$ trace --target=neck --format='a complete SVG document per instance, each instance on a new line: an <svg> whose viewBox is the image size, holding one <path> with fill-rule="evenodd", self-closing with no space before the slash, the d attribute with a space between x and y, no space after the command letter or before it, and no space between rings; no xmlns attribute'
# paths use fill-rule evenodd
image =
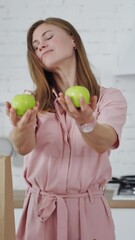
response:
<svg viewBox="0 0 135 240"><path fill-rule="evenodd" d="M70 63L65 65L63 65L56 69L53 73L54 78L62 92L66 92L64 91L71 86L73 86L75 84L76 80L76 64L75 60L73 63L70 59Z"/></svg>

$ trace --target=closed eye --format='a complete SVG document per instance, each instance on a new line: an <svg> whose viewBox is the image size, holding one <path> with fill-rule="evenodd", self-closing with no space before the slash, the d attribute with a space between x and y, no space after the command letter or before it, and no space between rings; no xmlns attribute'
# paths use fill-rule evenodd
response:
<svg viewBox="0 0 135 240"><path fill-rule="evenodd" d="M35 52L38 48L38 46L34 47L33 45L33 49Z"/></svg>
<svg viewBox="0 0 135 240"><path fill-rule="evenodd" d="M46 36L44 40L49 40L53 38L53 35L47 37Z"/></svg>
<svg viewBox="0 0 135 240"><path fill-rule="evenodd" d="M44 41L47 41L53 38L53 35L46 37L42 40ZM34 51L36 51L38 49L38 45L36 46L37 45L33 46Z"/></svg>

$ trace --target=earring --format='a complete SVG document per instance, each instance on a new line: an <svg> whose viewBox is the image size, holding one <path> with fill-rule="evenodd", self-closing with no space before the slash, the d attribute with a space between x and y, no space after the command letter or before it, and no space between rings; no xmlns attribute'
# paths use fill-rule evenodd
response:
<svg viewBox="0 0 135 240"><path fill-rule="evenodd" d="M76 51L77 48L75 42L73 46Z"/></svg>
<svg viewBox="0 0 135 240"><path fill-rule="evenodd" d="M75 50L77 49L76 46L75 40L73 40L73 46Z"/></svg>

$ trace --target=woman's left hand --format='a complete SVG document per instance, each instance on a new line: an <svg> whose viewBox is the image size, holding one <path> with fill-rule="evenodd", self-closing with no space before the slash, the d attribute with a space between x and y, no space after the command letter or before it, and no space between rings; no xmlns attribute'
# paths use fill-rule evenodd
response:
<svg viewBox="0 0 135 240"><path fill-rule="evenodd" d="M78 109L76 108L69 97L64 95L63 93L60 93L58 99L58 101L66 112L73 118L74 118L77 124L80 125L90 122L92 122L94 117L93 118L93 113L96 108L97 100L97 96L95 96L91 97L91 101L90 104L86 104L84 99L82 97L80 100L80 108Z"/></svg>

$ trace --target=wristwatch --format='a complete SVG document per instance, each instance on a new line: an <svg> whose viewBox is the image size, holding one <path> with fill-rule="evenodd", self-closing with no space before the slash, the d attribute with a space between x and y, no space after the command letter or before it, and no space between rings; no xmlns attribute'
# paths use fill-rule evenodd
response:
<svg viewBox="0 0 135 240"><path fill-rule="evenodd" d="M81 125L78 125L78 127L80 130L81 131L84 133L90 133L95 127L96 123L96 119L94 118L95 119L91 122L86 123Z"/></svg>

